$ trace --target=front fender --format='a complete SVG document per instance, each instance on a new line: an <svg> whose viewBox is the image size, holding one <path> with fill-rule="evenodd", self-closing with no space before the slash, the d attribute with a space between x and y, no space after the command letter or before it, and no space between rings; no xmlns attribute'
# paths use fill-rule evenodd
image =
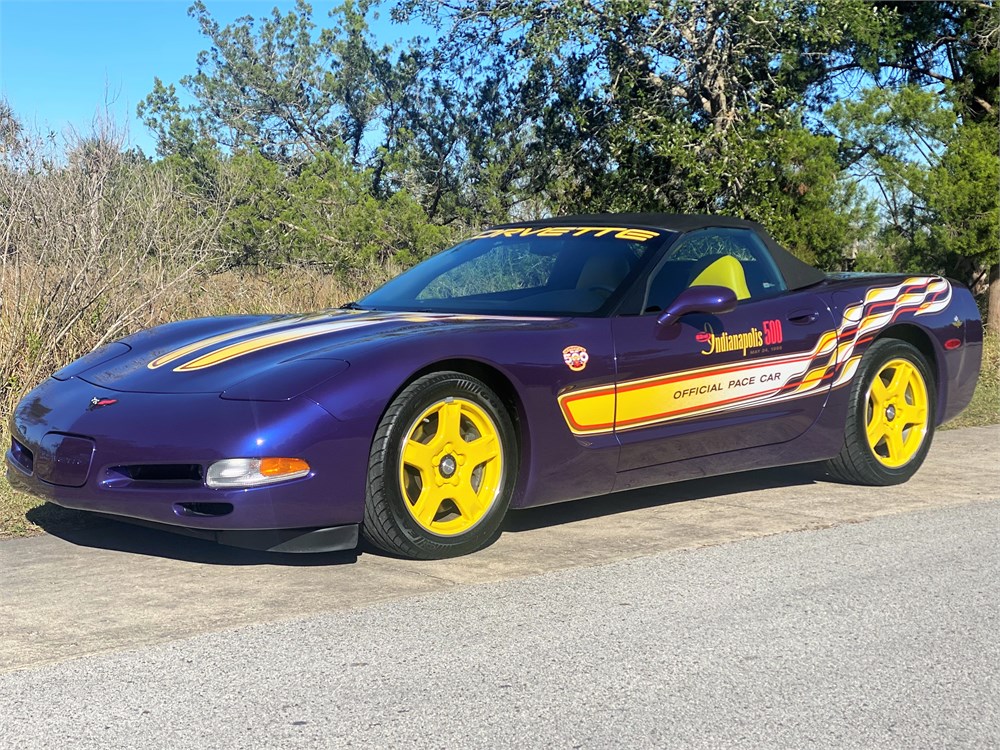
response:
<svg viewBox="0 0 1000 750"><path fill-rule="evenodd" d="M415 336L397 336L374 340L338 353L350 362L350 367L338 377L306 394L339 420L351 425L351 430L368 436L369 446L382 416L395 396L420 373L447 368L457 360L472 362L495 371L510 383L524 412L516 415L522 429L522 472L513 507L523 507L606 493L612 489L619 447L615 436L575 437L570 431L558 404L558 395L566 389L613 381L615 360L608 319L588 318L553 320L505 321L498 319L485 324L461 328L446 324ZM588 350L588 360L584 370L573 371L564 361L563 350L574 345Z"/></svg>

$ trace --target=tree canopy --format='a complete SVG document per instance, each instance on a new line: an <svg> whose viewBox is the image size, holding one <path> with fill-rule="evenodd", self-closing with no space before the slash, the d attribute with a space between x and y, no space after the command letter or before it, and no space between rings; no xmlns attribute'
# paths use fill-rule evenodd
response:
<svg viewBox="0 0 1000 750"><path fill-rule="evenodd" d="M243 263L314 259L347 269L356 257L410 263L479 224L574 211L656 211L730 214L762 221L794 253L825 268L922 270L949 274L983 292L1000 267L998 95L1000 22L994 2L878 2L843 0L396 0L392 4L349 0L320 20L303 0L290 11L220 26L200 0L189 9L209 45L179 86L157 80L138 113L157 135L159 157L188 173L192 186L207 192L236 173L246 182L245 196L234 207L226 235ZM375 13L390 13L401 30L413 26L422 32L391 45L376 39L369 27ZM1000 328L1000 299L991 300L991 323Z"/></svg>

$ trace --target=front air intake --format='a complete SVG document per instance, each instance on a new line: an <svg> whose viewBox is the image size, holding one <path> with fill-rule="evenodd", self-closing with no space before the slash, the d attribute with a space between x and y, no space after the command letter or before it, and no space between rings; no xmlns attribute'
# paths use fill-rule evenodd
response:
<svg viewBox="0 0 1000 750"><path fill-rule="evenodd" d="M104 485L110 487L133 486L137 484L162 486L173 485L190 487L203 484L203 467L198 464L131 464L111 467L107 469Z"/></svg>
<svg viewBox="0 0 1000 750"><path fill-rule="evenodd" d="M12 442L10 455L15 463L29 473L33 472L33 462L34 458L31 450L17 440L12 438Z"/></svg>
<svg viewBox="0 0 1000 750"><path fill-rule="evenodd" d="M234 510L233 504L221 502L183 502L174 504L175 512L179 515L191 517L218 517L227 515Z"/></svg>

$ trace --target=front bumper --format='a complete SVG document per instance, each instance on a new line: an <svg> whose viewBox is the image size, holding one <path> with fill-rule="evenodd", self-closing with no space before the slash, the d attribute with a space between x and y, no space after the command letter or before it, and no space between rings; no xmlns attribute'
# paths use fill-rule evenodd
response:
<svg viewBox="0 0 1000 750"><path fill-rule="evenodd" d="M123 520L143 526L208 541L227 546L259 551L281 553L321 553L352 550L358 546L360 525L354 524L326 528L308 529L230 530L214 531L169 525L114 516L106 516L115 520Z"/></svg>
<svg viewBox="0 0 1000 750"><path fill-rule="evenodd" d="M325 533L328 544L345 544L356 537L363 511L369 440L355 424L339 421L311 400L301 397L282 402L229 401L212 394L171 395L116 392L74 378L64 381L48 380L29 394L17 407L11 421L12 443L5 456L12 485L64 507L214 534L217 541L233 544L233 532L286 530L265 548L283 547L286 552L293 536L313 535L312 540L323 543L316 531L349 526L355 530ZM203 482L208 465L223 458L264 456L285 455L306 459L312 469L308 477L250 489L210 489ZM92 398L113 396L115 404L91 409Z"/></svg>

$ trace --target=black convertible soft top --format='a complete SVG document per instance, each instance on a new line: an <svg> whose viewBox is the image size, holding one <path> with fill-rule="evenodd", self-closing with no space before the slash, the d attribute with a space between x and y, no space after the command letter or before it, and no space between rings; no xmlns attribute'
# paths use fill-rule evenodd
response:
<svg viewBox="0 0 1000 750"><path fill-rule="evenodd" d="M637 213L602 213L573 215L506 224L502 226L552 226L588 224L600 226L621 225L664 229L681 234L707 228L736 228L753 230L766 245L785 280L788 289L793 290L813 285L826 279L825 273L801 260L779 245L763 226L753 221L725 216L696 214Z"/></svg>

